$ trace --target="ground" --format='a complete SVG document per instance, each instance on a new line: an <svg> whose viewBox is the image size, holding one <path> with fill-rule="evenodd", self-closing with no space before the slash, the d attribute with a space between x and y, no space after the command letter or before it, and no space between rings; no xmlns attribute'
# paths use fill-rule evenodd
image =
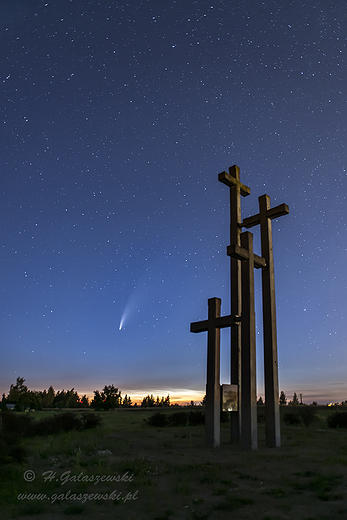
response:
<svg viewBox="0 0 347 520"><path fill-rule="evenodd" d="M254 452L245 452L229 442L229 424L222 424L222 440L220 448L208 449L204 447L204 426L192 426L155 428L147 426L145 419L154 412L117 410L101 413L102 425L92 430L31 438L26 441L29 456L24 464L5 464L1 471L1 486L2 518L21 520L60 520L69 516L90 519L110 518L124 520L224 520L231 518L237 520L304 520L347 519L347 430L326 429L323 414L308 427L282 425L282 448L270 449L265 447L264 425L259 423L259 449ZM174 408L165 412L174 414ZM114 491L112 498L107 497Z"/></svg>

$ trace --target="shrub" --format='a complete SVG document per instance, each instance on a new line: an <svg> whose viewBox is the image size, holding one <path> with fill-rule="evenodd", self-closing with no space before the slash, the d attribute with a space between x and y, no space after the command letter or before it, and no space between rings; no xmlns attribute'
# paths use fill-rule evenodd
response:
<svg viewBox="0 0 347 520"><path fill-rule="evenodd" d="M168 424L171 426L186 426L186 425L188 421L188 415L184 412L178 412L174 413L168 417Z"/></svg>
<svg viewBox="0 0 347 520"><path fill-rule="evenodd" d="M27 451L21 444L23 438L34 435L49 435L63 431L78 430L95 427L102 421L98 415L90 413L79 416L70 412L59 414L55 414L50 417L44 418L36 422L27 414L23 415L7 411L1 411L0 416L0 462L5 463L15 461L23 464L27 457Z"/></svg>
<svg viewBox="0 0 347 520"><path fill-rule="evenodd" d="M317 417L316 410L310 406L304 405L305 406L301 406L298 410L303 422L306 427L310 426L310 425L314 420Z"/></svg>
<svg viewBox="0 0 347 520"><path fill-rule="evenodd" d="M205 423L205 413L201 411L191 411L189 414L189 425L192 426L203 424Z"/></svg>
<svg viewBox="0 0 347 520"><path fill-rule="evenodd" d="M34 434L37 435L50 435L58 432L55 421L54 416L52 417L47 417L40 420L35 423L34 428Z"/></svg>
<svg viewBox="0 0 347 520"><path fill-rule="evenodd" d="M83 422L83 429L87 429L92 428L98 426L101 422L102 420L100 416L94 413L86 413L81 416L81 418Z"/></svg>
<svg viewBox="0 0 347 520"><path fill-rule="evenodd" d="M291 425L296 425L300 424L300 416L296 413L292 412L288 412L284 414L283 419L286 424Z"/></svg>
<svg viewBox="0 0 347 520"><path fill-rule="evenodd" d="M33 421L31 416L27 415L18 414L14 412L6 411L2 411L0 415L2 423L2 428L5 433L9 435L19 437L23 437L31 435L33 431Z"/></svg>
<svg viewBox="0 0 347 520"><path fill-rule="evenodd" d="M35 423L34 428L34 433L37 435L49 435L63 431L67 432L71 430L79 430L83 429L83 422L82 418L70 412L59 414L54 414L53 416L44 418Z"/></svg>
<svg viewBox="0 0 347 520"><path fill-rule="evenodd" d="M327 421L328 427L333 428L347 428L347 412L336 412L327 417Z"/></svg>
<svg viewBox="0 0 347 520"><path fill-rule="evenodd" d="M163 427L167 426L168 422L166 415L160 412L156 412L156 413L149 417L146 422L149 426L158 427Z"/></svg>
<svg viewBox="0 0 347 520"><path fill-rule="evenodd" d="M67 412L61 414L55 415L55 420L58 431L65 431L65 432L73 430L83 430L83 422L81 417L71 412Z"/></svg>

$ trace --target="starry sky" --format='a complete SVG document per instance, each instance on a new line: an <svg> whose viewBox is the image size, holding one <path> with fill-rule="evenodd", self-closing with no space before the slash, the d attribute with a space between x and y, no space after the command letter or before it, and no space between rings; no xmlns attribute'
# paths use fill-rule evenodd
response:
<svg viewBox="0 0 347 520"><path fill-rule="evenodd" d="M258 213L258 196L269 194L272 206L287 203L291 213L273 221L280 389L289 397L301 392L305 403L347 400L346 253L347 249L346 166L346 47L347 1L247 0L132 0L126 1L64 0L0 1L1 160L0 223L1 336L0 391L6 393L19 376L31 390L74 388L84 394L112 383L135 400L148 394L171 396L171 400L201 400L205 392L207 334L190 334L190 322L207 319L207 298L222 298L222 314L229 314L230 287L229 272L229 189L218 181L218 174L236 163L241 169L241 181L251 189L251 195L242 199L242 218ZM255 272L256 295L258 395L264 395L263 382L261 302L261 273ZM221 331L221 383L229 383L229 331ZM255 252L260 255L259 227L253 228Z"/></svg>

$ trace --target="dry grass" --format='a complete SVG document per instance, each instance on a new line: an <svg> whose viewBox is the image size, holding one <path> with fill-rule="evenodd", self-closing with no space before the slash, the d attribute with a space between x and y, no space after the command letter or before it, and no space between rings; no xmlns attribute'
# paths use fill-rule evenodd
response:
<svg viewBox="0 0 347 520"><path fill-rule="evenodd" d="M30 457L25 466L7 465L2 468L0 497L2 504L2 518L24 520L60 520L68 516L87 519L114 518L122 520L222 520L231 518L237 520L278 520L291 519L300 520L347 519L346 479L347 475L347 431L320 429L318 422L309 428L282 426L282 449L269 449L265 447L263 426L259 425L259 451L251 453L243 452L229 441L229 425L222 425L222 446L213 450L204 448L204 426L167 428L149 428L143 420L148 411L118 411L103 413L103 425L95 430L62 434L27 440ZM122 482L62 482L62 475L69 470L71 475L96 478L96 475L133 475L132 481ZM118 500L63 500L61 495L70 490L72 494L109 493L117 489ZM20 493L38 493L59 497L52 504L52 499L17 500ZM34 482L25 482L23 475L26 470L34 471L36 476ZM51 480L44 481L43 472L51 471ZM125 502L121 499L126 496L130 499Z"/></svg>

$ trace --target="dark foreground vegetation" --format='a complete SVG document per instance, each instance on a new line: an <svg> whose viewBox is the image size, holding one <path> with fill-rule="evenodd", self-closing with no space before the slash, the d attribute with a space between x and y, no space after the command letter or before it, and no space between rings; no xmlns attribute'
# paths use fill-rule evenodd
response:
<svg viewBox="0 0 347 520"><path fill-rule="evenodd" d="M95 427L101 423L101 416L93 413L76 414L69 412L53 414L35 421L31 414L19 414L15 412L7 411L2 411L0 415L0 463L4 464L13 460L19 463L23 462L27 459L28 453L23 439L34 436L45 436L73 430L78 431Z"/></svg>
<svg viewBox="0 0 347 520"><path fill-rule="evenodd" d="M230 443L228 415L222 417L220 449L205 449L204 441L203 409L182 409L166 408L154 413L151 409L101 411L1 413L2 424L0 438L1 461L0 470L0 502L1 520L60 520L69 516L88 519L115 518L122 520L224 520L231 518L237 520L325 520L333 518L338 520L347 519L347 441L346 412L326 407L314 407L314 414L302 411L305 407L282 408L282 447L278 449L266 449L265 443L263 407L258 406L259 449L255 452L242 452L238 446Z"/></svg>

